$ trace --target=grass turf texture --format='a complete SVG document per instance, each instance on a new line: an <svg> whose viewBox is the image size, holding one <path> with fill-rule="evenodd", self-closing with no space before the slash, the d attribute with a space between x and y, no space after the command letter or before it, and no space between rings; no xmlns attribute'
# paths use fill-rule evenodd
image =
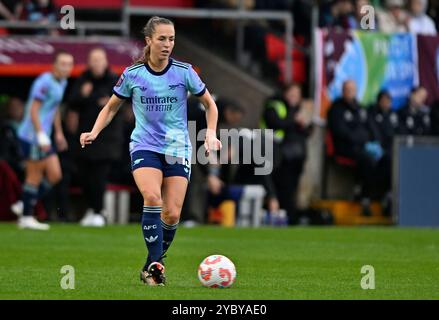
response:
<svg viewBox="0 0 439 320"><path fill-rule="evenodd" d="M53 225L49 232L18 230L15 224L0 224L0 299L439 299L439 230L427 229L371 228L291 228L231 229L212 227L180 228L166 260L168 285L164 287L148 287L139 282L139 271L144 262L145 248L139 225L113 226L102 229L83 228L75 225ZM237 266L237 280L233 287L228 289L211 289L202 287L197 278L197 267L204 257L214 253L227 255ZM75 269L75 290L61 290L60 282L63 275L59 271L63 265L72 265ZM375 290L363 290L360 286L362 275L360 271L363 265L372 265L375 269Z"/></svg>

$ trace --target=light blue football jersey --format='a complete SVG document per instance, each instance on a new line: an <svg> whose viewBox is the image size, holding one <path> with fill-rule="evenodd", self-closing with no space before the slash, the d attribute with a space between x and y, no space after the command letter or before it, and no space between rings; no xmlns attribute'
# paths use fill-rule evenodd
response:
<svg viewBox="0 0 439 320"><path fill-rule="evenodd" d="M30 92L25 108L25 114L23 119L18 128L18 137L23 140L32 144L37 144L36 133L31 118L31 105L34 100L38 100L42 102L39 112L39 118L41 125L43 131L50 137L52 131L55 114L58 107L62 100L67 83L67 79L57 80L51 72L46 72L37 77L32 84Z"/></svg>
<svg viewBox="0 0 439 320"><path fill-rule="evenodd" d="M146 64L137 64L125 69L114 88L113 93L121 99L132 99L132 105L135 118L135 128L131 134L130 153L140 150L148 150L171 156L191 159L192 149L187 126L187 99L188 91L196 96L202 96L207 88L191 65L170 59L168 65L160 72L155 72Z"/></svg>

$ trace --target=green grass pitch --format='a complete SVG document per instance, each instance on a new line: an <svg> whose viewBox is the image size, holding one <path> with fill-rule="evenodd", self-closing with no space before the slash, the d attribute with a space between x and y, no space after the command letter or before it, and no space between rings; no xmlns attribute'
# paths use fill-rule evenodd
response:
<svg viewBox="0 0 439 320"><path fill-rule="evenodd" d="M166 260L168 283L166 287L148 287L139 282L139 270L143 264L146 251L139 225L113 226L102 229L83 228L75 225L54 224L49 232L18 230L15 224L0 224L0 299L266 299L439 299L439 230L378 227L348 228L341 227L273 228L250 229L244 228L231 229L215 227L180 228ZM228 289L211 289L202 287L197 278L197 268L202 259L211 254L224 254L233 260L237 269L237 280L233 287ZM375 272L375 290L363 290L360 285L362 265L373 265ZM60 271L63 265L72 265L75 270L75 290L63 290L59 284L63 275Z"/></svg>

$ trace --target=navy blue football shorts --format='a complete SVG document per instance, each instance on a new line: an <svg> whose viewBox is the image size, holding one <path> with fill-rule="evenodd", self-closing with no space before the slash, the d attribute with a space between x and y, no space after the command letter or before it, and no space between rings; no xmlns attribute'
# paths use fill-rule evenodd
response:
<svg viewBox="0 0 439 320"><path fill-rule="evenodd" d="M161 170L163 174L163 177L180 176L184 177L190 181L191 165L188 159L166 155L152 151L146 150L137 150L131 154L131 166L132 172L139 168L147 167L154 168Z"/></svg>
<svg viewBox="0 0 439 320"><path fill-rule="evenodd" d="M28 142L21 139L19 139L21 152L24 159L29 160L37 161L42 160L50 156L51 155L56 153L56 149L52 144L48 152L43 152L37 144L33 144Z"/></svg>

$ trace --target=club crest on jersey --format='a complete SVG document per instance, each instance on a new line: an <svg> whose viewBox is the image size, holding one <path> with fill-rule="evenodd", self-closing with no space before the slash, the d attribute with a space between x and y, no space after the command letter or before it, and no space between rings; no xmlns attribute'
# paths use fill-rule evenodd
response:
<svg viewBox="0 0 439 320"><path fill-rule="evenodd" d="M169 90L174 90L179 87L184 85L180 84L176 84L174 85L169 85Z"/></svg>
<svg viewBox="0 0 439 320"><path fill-rule="evenodd" d="M42 87L40 90L40 94L42 95L46 95L48 92L48 88L46 87Z"/></svg>
<svg viewBox="0 0 439 320"><path fill-rule="evenodd" d="M116 87L120 87L121 86L123 82L125 77L124 74L122 74L116 84Z"/></svg>

